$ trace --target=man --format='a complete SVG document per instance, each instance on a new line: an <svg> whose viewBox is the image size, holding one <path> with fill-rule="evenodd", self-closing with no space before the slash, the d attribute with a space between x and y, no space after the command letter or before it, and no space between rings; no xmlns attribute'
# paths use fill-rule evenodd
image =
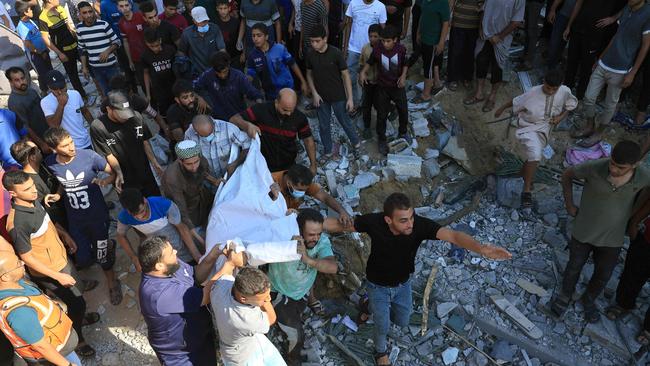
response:
<svg viewBox="0 0 650 366"><path fill-rule="evenodd" d="M401 32L400 39L405 39L407 34L411 13L411 8L413 4L412 0L383 0L382 2L386 7L387 18L386 23L396 28Z"/></svg>
<svg viewBox="0 0 650 366"><path fill-rule="evenodd" d="M211 280L208 286L211 286L210 299L219 336L219 347L222 359L225 365L234 366L257 365L267 365L282 366L286 364L277 349L268 339L265 335L276 321L277 317L271 301L270 292L271 288L268 277L259 269L248 267L239 269L235 278L234 269L245 265L243 254L228 250L228 259L223 266Z"/></svg>
<svg viewBox="0 0 650 366"><path fill-rule="evenodd" d="M304 142L306 152L309 159L311 172L315 174L317 169L316 154L316 148L306 116L300 111L296 109L297 95L292 89L281 89L275 101L256 104L248 108L243 112L232 117L230 121L246 132L252 139L258 132L261 136L261 151L271 172L286 170L295 163L298 150L296 136Z"/></svg>
<svg viewBox="0 0 650 366"><path fill-rule="evenodd" d="M586 91L584 100L585 116L587 120L587 126L580 131L574 131L574 137L584 137L592 135L595 131L595 126L604 126L610 122L616 110L621 91L631 85L647 54L650 49L650 5L643 0L628 0L628 4L623 10L618 29L616 33L605 50L598 59L598 64L592 74ZM603 110L596 119L596 101L602 89L607 84L607 90Z"/></svg>
<svg viewBox="0 0 650 366"><path fill-rule="evenodd" d="M117 0L100 0L99 2L95 1L93 5L98 13L101 14L102 19L110 24L114 34L116 34L122 43L122 38L119 23L122 17L122 13L118 10ZM124 45L121 44L116 53L121 70L125 75L128 81L130 89L135 91L137 87L133 71L129 68L129 58L127 55ZM97 8L99 3L99 10ZM132 1L130 2L133 6Z"/></svg>
<svg viewBox="0 0 650 366"><path fill-rule="evenodd" d="M375 324L374 331L375 360L377 365L389 365L387 349L387 335L391 321L401 327L407 326L412 312L411 277L414 270L416 251L424 240L443 240L491 259L503 260L511 258L511 254L505 249L488 244L482 244L467 234L446 228L429 219L416 215L408 197L401 193L393 193L385 199L383 213L377 213L362 215L355 218L353 226L345 227L334 219L325 219L325 230L330 232L351 231L364 232L369 235L372 243L366 269L369 307Z"/></svg>
<svg viewBox="0 0 650 366"><path fill-rule="evenodd" d="M156 8L151 2L146 2L141 4L139 8L142 13L146 23L145 29L152 29L156 30L163 44L176 48L180 37L180 33L177 28L168 22L159 18Z"/></svg>
<svg viewBox="0 0 650 366"><path fill-rule="evenodd" d="M551 128L559 123L568 115L569 111L574 110L577 106L578 101L567 86L562 85L562 76L558 70L550 70L545 74L543 85L539 85L532 88L527 92L506 103L495 112L495 117L499 118L505 109L513 107L513 111L518 117L517 129L515 135L525 161L521 171L524 181L524 185L521 197L522 207L533 207L532 190L533 178L538 165L543 156L543 151L549 142Z"/></svg>
<svg viewBox="0 0 650 366"><path fill-rule="evenodd" d="M245 52L245 54L249 54L253 47L252 36L252 28L255 23L263 23L271 30L269 33L269 43L282 43L282 25L281 16L276 1L272 0L242 0L239 7L240 25L237 43L241 45Z"/></svg>
<svg viewBox="0 0 650 366"><path fill-rule="evenodd" d="M456 91L458 87L458 83L462 82L463 86L467 89L474 78L474 51L479 33L479 28L481 23L480 16L483 0L456 0L452 10L454 15L451 19L451 29L449 34L449 38L447 70L447 78L448 86L451 91Z"/></svg>
<svg viewBox="0 0 650 366"><path fill-rule="evenodd" d="M512 32L519 27L524 19L525 1L521 0L487 0L483 6L483 12L475 54L476 70L476 76L478 80L476 92L462 102L466 105L472 105L485 101L481 110L485 113L489 112L494 108L497 91L502 81L503 74L509 54L509 49L513 38ZM488 71L491 75L491 90L487 98L483 95Z"/></svg>
<svg viewBox="0 0 650 366"><path fill-rule="evenodd" d="M99 313L86 313L86 303L78 286L76 269L68 262L66 249L73 253L77 250L75 242L66 234L61 237L43 207L37 200L38 195L33 180L25 173L21 171L6 172L2 179L4 188L12 195L12 207L8 216L6 227L16 252L29 269L31 279L41 287L50 290L66 304L68 309L68 314L72 320L73 326L79 338L79 344L76 350L83 357L95 355L94 349L85 342L82 331L82 326L92 324L99 321Z"/></svg>
<svg viewBox="0 0 650 366"><path fill-rule="evenodd" d="M307 81L311 90L313 102L313 106L317 108L319 125L319 131L325 157L332 157L332 138L331 134L332 110L337 118L336 119L343 128L350 141L351 148L356 155L360 146L360 141L355 127L346 112L351 112L354 108L351 77L346 63L340 50L333 46L328 45L325 26L318 25L313 27L312 33L307 35L313 50L307 53L305 57L307 72Z"/></svg>
<svg viewBox="0 0 650 366"><path fill-rule="evenodd" d="M207 182L217 187L223 179L218 179L210 175L207 160L201 156L201 151L196 141L184 140L175 145L177 160L170 164L162 178L163 194L178 206L182 221L191 231L195 238L202 238L201 232L206 225L214 197L214 195L206 185ZM204 243L203 239L199 239L200 242Z"/></svg>
<svg viewBox="0 0 650 366"><path fill-rule="evenodd" d="M130 70L134 72L138 84L144 85L143 72L142 65L140 61L141 54L144 49L144 36L143 36L145 21L141 12L133 12L130 0L117 0L118 8L123 15L119 21L119 27L125 51L128 58Z"/></svg>
<svg viewBox="0 0 650 366"><path fill-rule="evenodd" d="M141 311L147 325L148 339L160 362L165 365L217 365L214 334L210 315L203 303L203 290L195 283L203 283L214 266L219 254L217 244L195 268L177 258L176 251L165 237L155 236L143 241L138 249L138 259L142 266L142 278L139 289L139 299Z"/></svg>
<svg viewBox="0 0 650 366"><path fill-rule="evenodd" d="M149 140L153 136L139 113L133 111L126 96L121 91L110 91L106 103L106 113L102 115L91 123L90 132L94 146L97 152L106 158L112 169L122 172L125 187L133 187L142 190L144 195L159 195L160 191L152 173L150 163L161 177L164 171L154 156ZM122 182L116 181L116 188L121 189Z"/></svg>
<svg viewBox="0 0 650 366"><path fill-rule="evenodd" d="M178 50L182 53L190 58L192 65L192 73L194 77L200 75L210 67L211 55L218 51L225 49L225 44L220 30L218 26L210 21L206 12L205 8L199 6L193 8L191 12L194 23L194 25L187 27L183 32L179 41Z"/></svg>
<svg viewBox="0 0 650 366"><path fill-rule="evenodd" d="M358 67L360 55L363 46L369 42L368 35L368 27L372 24L380 24L383 28L387 20L387 16L386 7L379 0L351 0L345 12L343 47L343 56L347 58L347 64L351 80L357 80L358 74ZM353 97L353 101L357 106L360 100L356 83L352 85Z"/></svg>
<svg viewBox="0 0 650 366"><path fill-rule="evenodd" d="M48 126L44 113L40 106L41 98L36 90L29 87L24 70L18 67L10 67L5 71L5 75L9 81L11 88L11 92L8 99L8 108L16 114L17 118L26 128L30 139L36 143L42 151L49 153L50 150L42 139L43 133L47 130Z"/></svg>
<svg viewBox="0 0 650 366"><path fill-rule="evenodd" d="M176 50L175 46L164 43L157 29L151 28L147 28L144 33L146 48L141 57L144 73L145 93L147 97L156 107L160 114L165 115L169 107L173 102L172 88L176 79L172 68L176 54Z"/></svg>
<svg viewBox="0 0 650 366"><path fill-rule="evenodd" d="M211 109L207 104L202 97L196 95L192 88L192 82L180 79L175 82L172 88L175 103L169 106L167 113L167 120L172 139L177 142L182 141L184 133L187 130L195 116L201 113L210 113Z"/></svg>
<svg viewBox="0 0 650 366"><path fill-rule="evenodd" d="M60 304L43 293L35 286L25 280L25 263L14 255L12 251L4 251L0 252L0 309L0 329L15 348L15 352L24 359L36 360L43 363L47 362L56 365L74 365L81 366L81 362L74 350L79 338L72 327L72 322ZM45 313L42 309L49 309ZM13 364L9 359L9 365ZM0 241L5 242L1 237Z"/></svg>
<svg viewBox="0 0 650 366"><path fill-rule="evenodd" d="M180 258L187 263L198 263L201 256L192 239L192 235L188 227L182 222L180 212L177 205L167 198L157 196L145 198L140 191L132 188L127 188L122 191L119 199L123 208L118 215L118 221L116 238L119 244L125 251L138 271L142 270L140 262L131 247L126 234L129 228L133 228L143 237L164 236L178 253Z"/></svg>
<svg viewBox="0 0 650 366"><path fill-rule="evenodd" d="M525 51L522 63L516 67L516 71L527 71L533 69L533 58L539 54L537 46L537 41L539 37L539 22L541 9L546 7L546 0L527 0L525 6L524 24L526 29L525 46Z"/></svg>
<svg viewBox="0 0 650 366"><path fill-rule="evenodd" d="M68 90L64 76L58 70L52 70L46 75L47 83L50 93L41 100L40 105L46 118L47 124L51 127L61 127L67 130L75 141L75 145L82 149L90 148L91 144L90 136L84 124L84 118L87 123L91 123L93 119L92 115L84 103L83 98L76 90Z"/></svg>
<svg viewBox="0 0 650 366"><path fill-rule="evenodd" d="M182 15L178 13L178 0L163 0L164 11L159 16L160 19L169 22L177 28L179 32L183 32L184 29L188 26L188 22Z"/></svg>
<svg viewBox="0 0 650 366"><path fill-rule="evenodd" d="M302 256L300 260L289 262L273 263L269 264L268 274L273 290L276 294L273 304L277 315L280 328L286 333L289 343L287 352L290 363L300 363L300 352L303 348L304 338L301 315L307 306L309 293L316 279L317 273L335 274L338 270L338 265L331 247L330 239L322 234L324 218L318 211L311 209L304 209L298 214L297 219L300 235L297 250Z"/></svg>
<svg viewBox="0 0 650 366"><path fill-rule="evenodd" d="M89 149L83 149L77 150L72 139L67 131L61 128L52 128L46 132L44 139L55 153L47 157L45 164L61 183L61 190L68 196L64 199L70 234L77 245L77 250L75 254L77 268L84 268L96 263L100 265L105 275L111 304L118 305L122 299L121 285L112 268L115 260L115 241L109 238L110 214L100 188L112 183L120 172L114 172L105 159L95 152ZM109 176L102 179L98 177L98 172L106 172Z"/></svg>
<svg viewBox="0 0 650 366"><path fill-rule="evenodd" d="M17 1L15 5L16 12L21 19L15 30L23 41L25 50L29 57L38 75L40 91L43 95L47 93L47 88L45 80L45 76L48 71L52 70L51 60L49 56L49 50L44 41L38 27L34 21L34 12L31 4L28 2Z"/></svg>
<svg viewBox="0 0 650 366"><path fill-rule="evenodd" d="M121 44L117 36L108 22L97 19L94 9L90 3L86 1L82 1L77 5L82 22L77 25L77 32L78 46L81 56L82 68L82 72L85 78L89 79L90 74L89 69L92 70L93 77L97 82L100 87L100 92L104 99L109 90L109 82L112 77L119 73L118 61L115 53Z"/></svg>
<svg viewBox="0 0 650 366"><path fill-rule="evenodd" d="M246 157L251 141L247 134L229 122L213 119L209 116L205 115L197 115L193 119L191 124L185 133L185 139L194 141L198 144L201 154L207 161L210 175L218 179L225 179L227 173L230 178L237 167L243 163ZM236 160L229 164L229 159L233 144L239 148L239 152Z"/></svg>
<svg viewBox="0 0 650 366"><path fill-rule="evenodd" d="M607 284L618 261L618 256L623 245L626 228L638 193L650 184L650 172L647 167L638 165L641 155L640 147L634 142L625 140L616 144L609 159L591 161L566 169L561 177L565 204L568 214L575 217L572 234L572 239L569 245L570 257L564 272L561 291L551 303L551 310L556 316L561 317L569 305L581 272L591 253L593 253L594 269L593 274L581 299L584 310L585 321L595 324L601 317L595 301ZM577 178L585 181L579 209L575 206L573 198L572 181Z"/></svg>
<svg viewBox="0 0 650 366"><path fill-rule="evenodd" d="M330 208L339 214L339 219L344 226L348 226L352 224L352 220L348 213L336 199L322 189L318 183L313 183L314 174L306 167L299 164L295 164L285 171L279 171L272 174L274 182L270 188L275 200L281 192L287 204L287 208L293 210L297 210L304 200L305 196L314 198L324 203Z"/></svg>
<svg viewBox="0 0 650 366"><path fill-rule="evenodd" d="M206 100L210 101L212 109L212 116L217 119L228 120L236 114L246 108L245 97L258 103L261 103L263 99L262 93L256 89L242 72L234 68L230 67L230 57L226 52L220 51L215 53L210 56L210 63L212 67L206 70L198 79L194 81L194 89Z"/></svg>

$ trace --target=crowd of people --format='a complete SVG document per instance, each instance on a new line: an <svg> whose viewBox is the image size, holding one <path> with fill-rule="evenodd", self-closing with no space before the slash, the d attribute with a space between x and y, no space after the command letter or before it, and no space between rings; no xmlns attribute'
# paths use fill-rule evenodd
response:
<svg viewBox="0 0 650 366"><path fill-rule="evenodd" d="M87 311L83 294L96 288L98 281L81 279L78 270L97 264L103 269L111 305L122 303L122 286L113 269L119 247L142 276L138 296L150 344L163 365L216 365L218 353L225 365L269 365L300 364L304 338L301 314L308 308L321 317L326 312L312 290L317 273L334 274L340 269L326 233L366 232L373 243L366 269L366 295L360 302L359 323L373 316L376 365L389 365L387 336L390 324L407 327L413 308L410 280L418 247L425 240L444 240L490 259L509 260L509 252L415 214L410 199L400 192L387 196L382 212L353 216L314 179L320 165L340 157L333 141L332 123L340 124L352 154L359 156L363 141L375 138L381 158L388 153L387 121L398 118L398 137L410 142L408 105L429 103L442 88L467 91L461 103L491 114L509 65L514 31L525 30L525 51L516 70L544 69L543 82L495 109L496 118L510 108L518 121L514 136L524 158L522 207L534 208L533 179L554 126L581 105L585 121L571 135L589 145L612 119L622 92L642 76L635 123L645 124L650 95L650 6L643 0L349 0L211 0L102 1L15 0L14 16L2 15L0 19L19 34L38 77L38 91L31 86L28 71L16 66L4 71L11 86L7 109L0 109L0 157L5 171L1 183L11 198L11 210L0 220L0 349L16 353L15 363L77 365L96 351L84 338L83 327L100 321L100 314ZM570 304L583 265L593 255L595 270L582 300L586 322L598 322L600 315L594 303L612 274L627 231L632 241L617 292L616 303L605 312L613 320L632 310L641 288L650 275L647 267L649 234L638 231L650 212L650 201L635 206L639 193L650 184L650 171L638 164L650 148L650 139L641 145L627 140L617 143L610 157L568 168L561 179L567 210L576 219L561 290L552 300L551 311L560 318ZM290 212L296 212L300 235L294 237L300 259L253 268L244 252L206 242L206 228L215 193L245 161L253 139L257 139L274 182L267 193L274 201L282 194ZM407 76L422 57L423 92L407 100ZM337 219L323 217L319 211L302 207L306 195L322 202L338 214ZM289 341L286 349L278 350L265 335L276 322ZM579 209L573 202L572 180L586 181ZM93 82L98 96L99 114L82 81ZM318 119L319 140L314 139L307 116L312 110ZM121 209L111 216L115 203L104 198L110 188L117 192ZM650 311L638 340L650 344ZM296 163L301 148L306 154L306 164ZM112 220L118 222L115 236L108 235ZM606 87L601 111L595 102ZM356 118L362 116L364 129L357 130ZM376 113L374 137L372 127L373 109Z"/></svg>

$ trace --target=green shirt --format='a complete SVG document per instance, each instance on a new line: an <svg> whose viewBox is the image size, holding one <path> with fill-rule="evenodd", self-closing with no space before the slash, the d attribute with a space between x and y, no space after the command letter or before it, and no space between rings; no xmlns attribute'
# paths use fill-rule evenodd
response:
<svg viewBox="0 0 650 366"><path fill-rule="evenodd" d="M449 21L450 15L449 5L447 0L423 0L420 5L421 9L420 28L421 42L429 46L439 44L441 34L442 26L445 21Z"/></svg>
<svg viewBox="0 0 650 366"><path fill-rule="evenodd" d="M295 261L269 264L269 269L268 274L273 290L278 292L295 300L300 300L309 292L317 276L317 270L299 260ZM320 259L333 256L334 255L331 247L331 243L327 235L322 234L317 244L311 249L307 249L307 253L311 258Z"/></svg>
<svg viewBox="0 0 650 366"><path fill-rule="evenodd" d="M581 164L574 167L575 177L585 181L584 187L580 201L580 207L573 227L572 236L578 241L600 247L621 247L623 244L627 223L631 215L637 193L650 184L650 169L644 166L638 167L629 182L615 189L607 179L609 172L609 159L600 159Z"/></svg>

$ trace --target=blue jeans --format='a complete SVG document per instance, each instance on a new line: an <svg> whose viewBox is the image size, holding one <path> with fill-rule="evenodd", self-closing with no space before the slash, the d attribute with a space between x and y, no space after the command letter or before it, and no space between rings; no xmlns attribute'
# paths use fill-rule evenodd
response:
<svg viewBox="0 0 650 366"><path fill-rule="evenodd" d="M92 67L92 73L93 77L97 82L102 90L103 94L106 95L110 91L109 87L109 83L112 78L120 72L116 64L110 66L104 67Z"/></svg>
<svg viewBox="0 0 650 366"><path fill-rule="evenodd" d="M352 123L346 111L346 101L339 101L330 103L322 101L317 111L319 123L319 127L321 141L325 154L331 153L332 149L331 126L331 114L333 109L336 117L349 139L352 146L356 146L359 142L359 138L355 128Z"/></svg>
<svg viewBox="0 0 650 366"><path fill-rule="evenodd" d="M360 54L352 51L348 51L347 62L348 69L351 81L352 87L353 101L355 106L359 105L360 99L357 80L358 79L359 67Z"/></svg>
<svg viewBox="0 0 650 366"><path fill-rule="evenodd" d="M380 354L387 351L387 336L391 321L399 327L406 327L409 323L410 317L413 310L412 303L412 298L411 279L395 287L389 287L377 285L367 280L367 289L370 311L373 315L374 327L374 332L373 339L375 346L375 351Z"/></svg>
<svg viewBox="0 0 650 366"><path fill-rule="evenodd" d="M563 38L563 33L565 30L569 20L565 15L557 14L555 21L553 25L552 31L549 43L548 52L548 66L551 70L556 67L559 59L562 54L563 50L565 49L566 43Z"/></svg>

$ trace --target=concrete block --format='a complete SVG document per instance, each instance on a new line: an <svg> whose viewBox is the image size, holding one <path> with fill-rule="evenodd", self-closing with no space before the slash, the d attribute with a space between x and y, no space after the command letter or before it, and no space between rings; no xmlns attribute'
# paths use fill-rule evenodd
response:
<svg viewBox="0 0 650 366"><path fill-rule="evenodd" d="M431 159L423 162L423 168L425 176L430 179L435 177L439 175L440 171L440 167L437 160L435 159Z"/></svg>
<svg viewBox="0 0 650 366"><path fill-rule="evenodd" d="M413 132L416 137L426 137L430 135L430 131L428 127L428 120L425 118L421 118L414 120L412 123Z"/></svg>
<svg viewBox="0 0 650 366"><path fill-rule="evenodd" d="M408 156L392 154L388 154L388 161L387 166L393 170L397 176L417 177L421 177L422 158L418 156Z"/></svg>
<svg viewBox="0 0 650 366"><path fill-rule="evenodd" d="M641 346L636 342L635 337L639 330L637 322L631 322L629 327L622 323L621 322L620 328L621 332L625 338L625 340L621 339L615 322L610 320L605 317L601 317L601 321L595 323L591 323L586 326L583 333L584 334L610 351L624 358L629 358L630 356L624 343L622 342L627 342L633 352L636 352Z"/></svg>
<svg viewBox="0 0 650 366"><path fill-rule="evenodd" d="M363 172L365 173L361 173L355 177L353 185L359 189L363 189L371 186L379 182L380 178L375 174L370 172Z"/></svg>
<svg viewBox="0 0 650 366"><path fill-rule="evenodd" d="M337 197L337 182L336 178L335 173L333 170L327 170L326 169L325 174L329 192L335 197Z"/></svg>

